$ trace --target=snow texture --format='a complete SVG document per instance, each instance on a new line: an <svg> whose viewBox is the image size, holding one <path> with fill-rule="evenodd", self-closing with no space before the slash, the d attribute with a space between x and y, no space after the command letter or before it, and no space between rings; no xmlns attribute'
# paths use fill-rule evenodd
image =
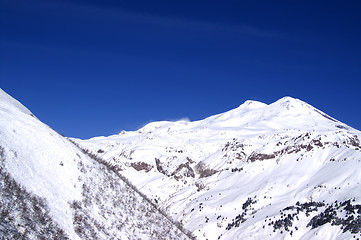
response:
<svg viewBox="0 0 361 240"><path fill-rule="evenodd" d="M100 159L80 148L75 144L63 137L41 122L27 109L17 101L0 89L0 225L0 239L150 239L188 239L192 236L178 223L174 221L137 190L130 182Z"/></svg>
<svg viewBox="0 0 361 240"><path fill-rule="evenodd" d="M254 101L247 101L235 109L198 121L164 121L150 123L137 131L123 131L116 135L105 137L98 137L87 140L72 139L82 146L103 159L129 179L142 192L162 209L182 223L199 239L346 239L361 238L360 206L361 202L361 157L360 132L340 122L301 100L285 97L269 105Z"/></svg>
<svg viewBox="0 0 361 240"><path fill-rule="evenodd" d="M137 131L123 131L116 135L85 140L64 138L40 121L24 106L0 89L0 239L186 239L193 238L188 229L199 239L361 239L361 175L360 171L361 155L360 132L340 122L301 100L285 97L269 105L255 101L247 101L235 109L195 122L187 120L152 122Z"/></svg>

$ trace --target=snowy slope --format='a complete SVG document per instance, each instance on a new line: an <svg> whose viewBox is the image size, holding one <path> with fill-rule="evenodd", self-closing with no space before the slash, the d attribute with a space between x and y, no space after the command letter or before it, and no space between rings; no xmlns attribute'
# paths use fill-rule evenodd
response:
<svg viewBox="0 0 361 240"><path fill-rule="evenodd" d="M289 97L285 97L269 105L254 101L247 101L236 109L198 121L156 122L150 123L137 131L127 132L123 131L117 135L106 137L98 137L87 140L74 139L82 146L106 160L163 209L180 221L200 239L289 239L347 239L361 237L361 180L360 163L361 157L360 132L338 121L300 100Z"/></svg>
<svg viewBox="0 0 361 240"><path fill-rule="evenodd" d="M0 89L0 215L0 239L167 239L189 239L165 214L157 210L151 202L146 199L130 184L121 176L93 156L89 155L67 139L63 137L41 122L27 109L17 101Z"/></svg>

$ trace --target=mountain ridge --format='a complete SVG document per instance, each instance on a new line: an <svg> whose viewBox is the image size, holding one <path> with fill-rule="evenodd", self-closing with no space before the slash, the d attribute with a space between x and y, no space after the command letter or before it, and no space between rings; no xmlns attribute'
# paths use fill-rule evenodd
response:
<svg viewBox="0 0 361 240"><path fill-rule="evenodd" d="M312 125L314 118L323 117L320 119L327 119L327 123L333 122L332 128L329 124L327 127L332 130L335 126L338 128L346 128L358 131L329 116L329 115L298 99L290 97L284 97L270 104L267 104L252 100L247 100L237 108L202 119L194 121L190 121L187 119L183 119L176 121L157 121L149 123L135 131L126 131L124 130L117 134L111 136L121 135L127 133L133 132L146 133L159 130L179 127L181 131L186 131L193 127L197 127L197 125L201 128L212 127L203 125L209 125L216 124L221 125L218 127L234 127L238 129L243 128L247 128L252 119L262 120L268 116L264 116L264 112L269 112L268 117L272 116L280 118L285 117L281 114L292 113L296 119L301 115L309 116L308 120L310 125L309 128L316 127ZM105 136L97 136L90 139L97 139L102 138ZM291 124L286 122L285 126ZM248 107L253 104L253 107ZM320 122L324 123L325 121Z"/></svg>
<svg viewBox="0 0 361 240"><path fill-rule="evenodd" d="M151 203L124 178L96 158L56 132L33 116L31 112L10 96L1 90L0 95L0 195L0 239L139 239L189 239L194 238L181 225L175 222Z"/></svg>
<svg viewBox="0 0 361 240"><path fill-rule="evenodd" d="M82 140L75 139L79 144L102 157L110 164L115 166L133 182L143 193L156 202L163 209L183 223L200 239L256 239L268 237L275 239L284 239L292 236L299 239L320 238L347 239L360 232L361 218L356 212L361 199L358 191L361 177L357 170L361 160L360 132L340 122L301 100L285 97L269 105L254 101L247 101L235 109L197 121L159 122L150 123L136 131L122 132L118 135ZM354 211L353 219L346 219L336 201L340 201ZM288 212L290 217L285 218L283 212ZM334 218L328 215L332 208Z"/></svg>
<svg viewBox="0 0 361 240"><path fill-rule="evenodd" d="M197 121L163 121L150 123L138 130L84 140L63 137L41 122L23 105L0 89L0 217L0 236L8 239L31 238L86 239L193 239L192 233L200 240L213 239L348 239L361 237L361 142L361 132L340 122L299 99L285 97L271 104L266 104L255 101L246 101L237 108Z"/></svg>

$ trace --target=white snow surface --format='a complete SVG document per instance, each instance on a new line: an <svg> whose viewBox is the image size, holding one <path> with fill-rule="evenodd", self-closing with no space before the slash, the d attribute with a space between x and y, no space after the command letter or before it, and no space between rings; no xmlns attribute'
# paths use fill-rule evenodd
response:
<svg viewBox="0 0 361 240"><path fill-rule="evenodd" d="M67 235L71 239L113 239L115 235L121 239L189 239L183 234L176 227L140 195L113 172L100 163L91 158L75 145L38 120L30 111L6 93L0 89L0 144L2 155L0 159L2 165L15 181L31 193L44 199L49 208L51 217ZM43 240L47 236L38 236ZM2 234L4 229L0 233L0 239Z"/></svg>
<svg viewBox="0 0 361 240"><path fill-rule="evenodd" d="M144 193L162 208L181 222L200 239L348 239L361 234L341 230L339 225L333 225L329 222L313 228L308 224L313 217L325 210L327 205L352 199L354 205L361 204L361 159L360 132L338 121L303 101L289 97L285 97L269 105L255 101L247 101L235 109L198 121L164 121L150 123L137 131L124 132L106 137L97 137L87 140L73 139L114 166ZM275 221L285 219L282 212L293 213L284 208L300 204L317 202L325 204L307 214L301 211L293 221L292 226L275 228ZM236 226L231 224L241 215L245 219ZM337 214L342 214L339 208Z"/></svg>
<svg viewBox="0 0 361 240"><path fill-rule="evenodd" d="M115 172L121 173L156 204L201 239L348 239L361 237L361 167L361 133L304 102L290 97L285 97L269 105L255 101L247 101L235 109L198 121L164 121L150 123L137 131L123 132L113 136L92 138L88 140L72 139L107 162L108 167L85 154L82 150L41 122L24 106L0 89L0 134L1 166L22 186L29 192L44 199L49 208L51 217L65 232L70 239L188 239L180 231L119 176Z"/></svg>
<svg viewBox="0 0 361 240"><path fill-rule="evenodd" d="M73 145L40 121L27 109L17 101L0 89L0 112L1 116L0 121L0 146L4 147L5 160L5 167L18 182L28 190L41 197L45 197L48 201L52 216L74 239L78 239L75 234L72 225L72 217L70 208L68 202L81 199L81 195L80 188L74 186L79 175L74 159L79 158L75 155L79 152ZM64 166L60 166L61 162Z"/></svg>

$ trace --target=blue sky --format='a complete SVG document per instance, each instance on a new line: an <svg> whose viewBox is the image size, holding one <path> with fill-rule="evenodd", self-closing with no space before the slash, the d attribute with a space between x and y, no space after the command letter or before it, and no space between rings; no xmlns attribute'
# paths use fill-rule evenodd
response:
<svg viewBox="0 0 361 240"><path fill-rule="evenodd" d="M59 132L72 137L87 138L95 136L116 134L122 130L134 130L151 121L187 118L197 120L235 108L248 99L271 103L284 96L291 96L305 101L335 118L360 130L361 126L360 94L361 90L361 3L357 1L194 1L148 1L70 0L66 1L44 0L0 0L0 87L25 105L40 119Z"/></svg>

